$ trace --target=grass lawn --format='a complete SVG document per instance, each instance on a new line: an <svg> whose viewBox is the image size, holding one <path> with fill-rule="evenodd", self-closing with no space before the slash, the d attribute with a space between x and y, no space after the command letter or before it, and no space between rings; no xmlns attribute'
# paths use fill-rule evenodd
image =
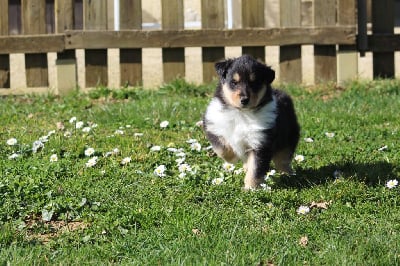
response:
<svg viewBox="0 0 400 266"><path fill-rule="evenodd" d="M269 173L265 189L244 192L241 165L226 165L212 153L201 129L196 123L200 120L214 89L212 85L194 86L178 80L157 90L126 89L114 90L99 88L86 95L76 92L62 98L51 96L25 96L0 98L0 265L54 264L75 265L112 264L157 265L400 265L400 188L387 181L400 179L400 80L363 81L353 82L342 88L326 85L310 88L288 86L283 88L293 96L302 132L294 165L296 177Z"/></svg>

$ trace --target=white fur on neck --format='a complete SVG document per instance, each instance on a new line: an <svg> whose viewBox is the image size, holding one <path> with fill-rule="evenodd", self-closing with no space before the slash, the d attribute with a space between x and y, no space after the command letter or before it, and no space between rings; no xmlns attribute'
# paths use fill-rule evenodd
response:
<svg viewBox="0 0 400 266"><path fill-rule="evenodd" d="M273 100L264 106L257 110L247 109L238 109L227 105L223 105L219 99L214 97L211 101L207 109L205 116L208 131L217 136L224 138L231 146L236 155L243 160L245 160L247 156L247 151L256 149L261 146L266 137L263 131L272 128L275 124L277 115L276 110L276 100L273 96Z"/></svg>

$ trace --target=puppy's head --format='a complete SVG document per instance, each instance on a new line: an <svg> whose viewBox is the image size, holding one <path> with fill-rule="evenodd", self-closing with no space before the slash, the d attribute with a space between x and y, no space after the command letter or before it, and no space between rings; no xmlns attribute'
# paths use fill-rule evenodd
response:
<svg viewBox="0 0 400 266"><path fill-rule="evenodd" d="M234 59L230 59L216 63L215 65L216 71L219 77L222 88L222 97L224 97L225 102L237 108L254 108L271 98L271 89L270 85L275 77L275 73L271 68L260 62L259 62L249 55L244 55Z"/></svg>

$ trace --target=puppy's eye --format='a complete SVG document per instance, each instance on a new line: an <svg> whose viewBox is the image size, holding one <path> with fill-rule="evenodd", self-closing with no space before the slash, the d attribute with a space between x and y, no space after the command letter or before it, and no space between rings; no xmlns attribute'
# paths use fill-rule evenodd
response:
<svg viewBox="0 0 400 266"><path fill-rule="evenodd" d="M231 80L231 84L234 86L235 86L239 83L235 80Z"/></svg>

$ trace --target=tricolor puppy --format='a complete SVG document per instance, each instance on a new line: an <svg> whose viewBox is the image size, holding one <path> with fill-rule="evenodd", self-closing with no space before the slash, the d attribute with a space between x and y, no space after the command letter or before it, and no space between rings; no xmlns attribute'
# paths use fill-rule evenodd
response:
<svg viewBox="0 0 400 266"><path fill-rule="evenodd" d="M216 63L215 67L219 77L219 81L215 94L207 108L203 121L206 134L216 154L227 162L235 163L239 160L243 161L246 172L244 183L246 189L255 188L264 182L264 177L270 166L271 160L275 163L275 169L291 174L291 161L298 142L300 129L296 116L292 100L288 95L281 91L272 89L270 84L275 79L275 73L271 68L247 55L243 55L239 58L231 59Z"/></svg>

